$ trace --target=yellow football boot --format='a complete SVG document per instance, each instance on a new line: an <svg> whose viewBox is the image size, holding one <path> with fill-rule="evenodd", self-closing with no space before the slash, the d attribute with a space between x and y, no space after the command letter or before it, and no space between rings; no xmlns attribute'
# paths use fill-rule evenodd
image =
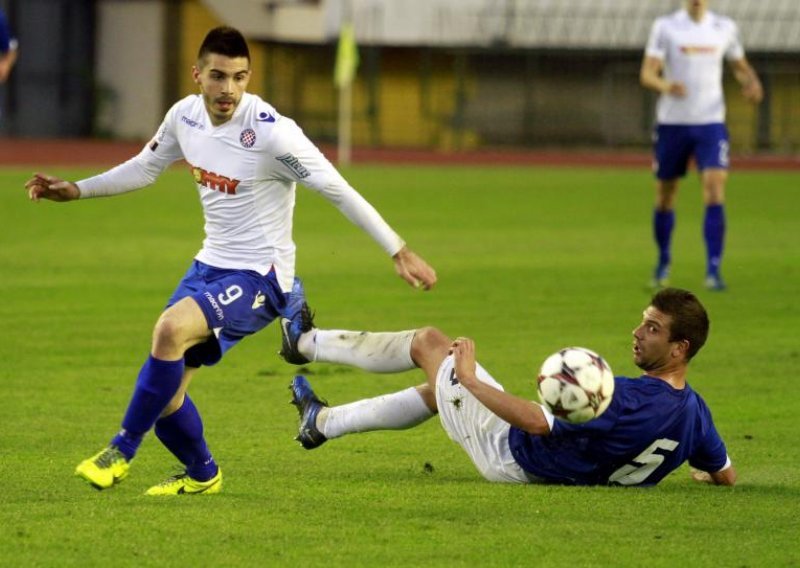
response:
<svg viewBox="0 0 800 568"><path fill-rule="evenodd" d="M156 496L167 495L181 495L214 494L219 493L222 487L222 476L221 469L218 469L217 474L207 481L198 481L193 479L185 472L170 477L164 481L148 489L144 495Z"/></svg>
<svg viewBox="0 0 800 568"><path fill-rule="evenodd" d="M106 489L111 487L125 478L128 474L130 465L124 455L114 446L109 446L93 456L81 462L77 467L74 474L83 478L98 490Z"/></svg>

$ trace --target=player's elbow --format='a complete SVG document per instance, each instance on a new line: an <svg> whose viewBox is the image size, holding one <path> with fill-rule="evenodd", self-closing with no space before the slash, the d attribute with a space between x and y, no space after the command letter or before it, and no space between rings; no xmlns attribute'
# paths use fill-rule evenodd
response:
<svg viewBox="0 0 800 568"><path fill-rule="evenodd" d="M537 407L535 411L530 413L526 413L524 420L519 421L522 423L515 425L520 429L532 435L541 436L546 436L550 434L550 425L543 413L538 405L534 405Z"/></svg>
<svg viewBox="0 0 800 568"><path fill-rule="evenodd" d="M641 86L645 87L652 88L653 82L658 79L660 72L656 67L655 63L646 59L642 64L640 68L639 79Z"/></svg>
<svg viewBox="0 0 800 568"><path fill-rule="evenodd" d="M718 472L710 474L712 481L715 485L731 486L735 485L737 479L737 475L736 471L732 465Z"/></svg>
<svg viewBox="0 0 800 568"><path fill-rule="evenodd" d="M549 436L550 432L550 427L546 422L544 423L539 423L530 425L526 430L529 433L536 436Z"/></svg>

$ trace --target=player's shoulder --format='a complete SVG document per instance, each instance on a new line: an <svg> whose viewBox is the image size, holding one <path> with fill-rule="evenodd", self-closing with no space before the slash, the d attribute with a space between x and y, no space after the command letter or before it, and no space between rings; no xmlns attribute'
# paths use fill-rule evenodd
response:
<svg viewBox="0 0 800 568"><path fill-rule="evenodd" d="M260 96L250 93L245 93L240 101L241 115L243 120L251 124L256 124L262 127L267 127L274 126L282 117L273 105L263 100Z"/></svg>
<svg viewBox="0 0 800 568"><path fill-rule="evenodd" d="M615 391L617 387L626 388L629 381L634 380L630 377L618 375L614 375L615 387Z"/></svg>
<svg viewBox="0 0 800 568"><path fill-rule="evenodd" d="M714 12L708 11L706 15L709 19L712 28L717 29L725 30L726 31L735 30L737 26L734 20L727 16Z"/></svg>
<svg viewBox="0 0 800 568"><path fill-rule="evenodd" d="M686 404L693 418L693 427L697 436L702 437L706 436L710 432L715 432L715 427L711 409L701 395L686 384L687 398Z"/></svg>
<svg viewBox="0 0 800 568"><path fill-rule="evenodd" d="M688 13L683 9L679 9L670 13L660 16L655 19L655 25L661 27L668 27L670 28L682 26L688 21Z"/></svg>
<svg viewBox="0 0 800 568"><path fill-rule="evenodd" d="M664 380L646 375L634 378L623 376L615 376L615 389L614 396L624 397L629 401L647 400L654 397L666 396L672 398L684 398L690 394L691 389L676 389Z"/></svg>
<svg viewBox="0 0 800 568"><path fill-rule="evenodd" d="M205 116L205 108L201 95L189 95L175 102L168 111L166 117L175 121L203 121Z"/></svg>
<svg viewBox="0 0 800 568"><path fill-rule="evenodd" d="M198 94L193 94L185 96L184 98L178 100L174 103L172 108L184 110L188 110L196 108L203 109L204 107L202 96Z"/></svg>
<svg viewBox="0 0 800 568"><path fill-rule="evenodd" d="M704 412L709 412L708 406L703 397L687 383L684 389L687 397L692 400L694 404Z"/></svg>

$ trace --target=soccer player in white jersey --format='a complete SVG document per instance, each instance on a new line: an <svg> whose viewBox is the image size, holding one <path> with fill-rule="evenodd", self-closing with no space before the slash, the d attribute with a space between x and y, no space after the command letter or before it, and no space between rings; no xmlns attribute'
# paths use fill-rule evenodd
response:
<svg viewBox="0 0 800 568"><path fill-rule="evenodd" d="M397 372L418 367L426 373L427 383L394 393L331 407L317 397L307 379L298 375L291 383L292 400L301 415L297 440L307 449L315 449L330 439L364 431L406 429L420 424L438 412L442 426L453 440L462 446L484 478L493 482L653 486L687 460L696 480L721 485L734 485L737 475L704 401L686 382L688 363L706 341L709 325L707 313L697 298L687 291L667 287L656 293L643 313L642 321L633 331L633 360L645 373L638 378L616 377L612 402L601 416L583 424L571 424L557 419L537 403L510 394L476 361L474 341L463 337L453 341L435 328L376 334L311 328L291 339L294 348L309 360L350 364L377 372Z"/></svg>
<svg viewBox="0 0 800 568"><path fill-rule="evenodd" d="M222 27L211 30L202 43L192 75L201 92L178 101L168 112L155 137L134 158L99 175L73 183L38 172L26 184L31 200L67 201L118 194L148 186L170 165L183 158L190 166L205 216L205 241L154 327L150 356L141 369L121 429L104 450L78 464L76 473L98 489L108 488L125 478L144 435L153 427L159 440L186 466L184 472L148 489L148 495L218 493L223 477L207 446L199 413L186 391L198 367L214 364L241 339L262 329L281 314L291 316L304 303L302 288L295 276L295 246L292 240L292 217L298 181L330 200L346 217L366 231L393 259L397 273L411 285L429 290L436 282L435 272L425 261L412 252L369 203L347 183L294 122L255 95L245 92L251 75L248 45L238 30Z"/></svg>
<svg viewBox="0 0 800 568"><path fill-rule="evenodd" d="M707 0L686 0L684 8L655 21L647 43L640 74L640 81L643 86L661 94L657 104L657 123L654 138L655 174L657 178L653 230L659 253L652 285L663 288L668 282L671 259L670 243L675 221L675 204L679 178L685 176L689 159L693 156L701 178L705 208L703 233L706 246L706 271L705 286L713 291L726 289L720 271L725 233L724 197L729 163L729 143L725 120L725 105L722 85L723 59L728 61L746 99L757 104L763 99L763 90L756 73L747 60L734 21L707 10Z"/></svg>

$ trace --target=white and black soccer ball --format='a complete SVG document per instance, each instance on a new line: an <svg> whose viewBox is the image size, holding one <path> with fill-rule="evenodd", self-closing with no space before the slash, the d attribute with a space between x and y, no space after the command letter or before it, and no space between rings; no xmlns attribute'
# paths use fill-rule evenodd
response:
<svg viewBox="0 0 800 568"><path fill-rule="evenodd" d="M579 347L568 347L561 350L547 358L542 365L538 378L538 392L541 403L557 418L572 423L583 423L598 417L609 407L614 391L614 375L608 363L600 356L591 350Z"/></svg>

